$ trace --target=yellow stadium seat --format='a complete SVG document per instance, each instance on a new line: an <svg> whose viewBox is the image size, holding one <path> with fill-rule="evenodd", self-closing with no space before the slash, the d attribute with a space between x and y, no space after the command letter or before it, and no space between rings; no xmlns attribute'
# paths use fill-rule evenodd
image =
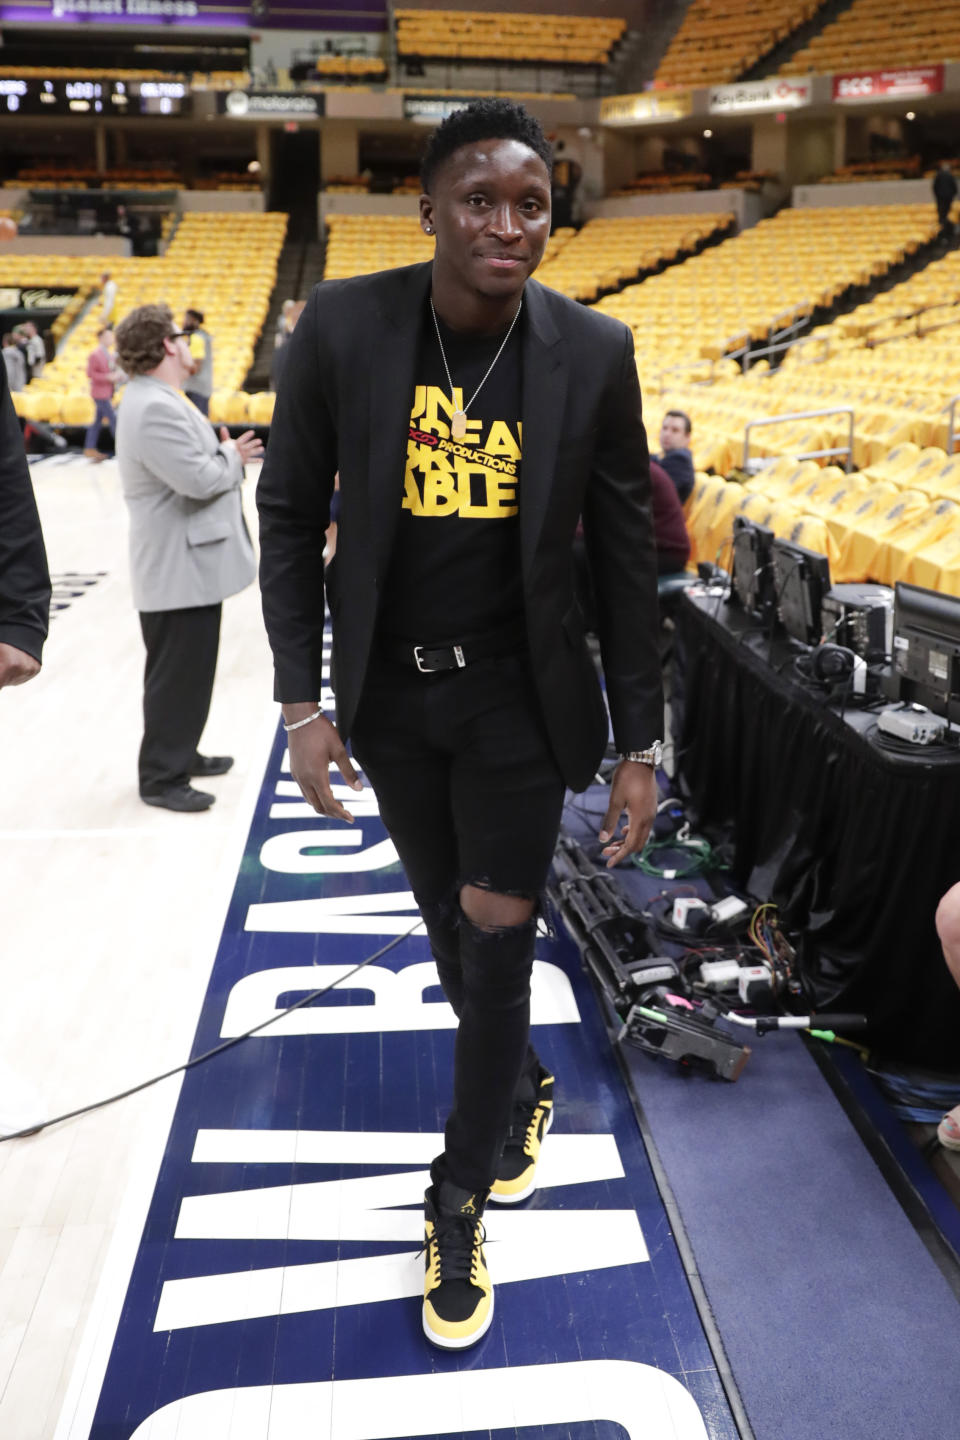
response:
<svg viewBox="0 0 960 1440"><path fill-rule="evenodd" d="M909 557L899 578L909 583L950 594L960 596L960 527L953 527L935 542L922 548Z"/></svg>
<svg viewBox="0 0 960 1440"><path fill-rule="evenodd" d="M907 470L911 469L921 452L919 446L910 442L904 442L889 451L884 459L869 467L871 475L877 478L892 479Z"/></svg>
<svg viewBox="0 0 960 1440"><path fill-rule="evenodd" d="M938 447L930 447L923 450L910 468L901 471L899 477L902 486L919 489L929 494L940 493L930 488L931 484L935 485L948 460L946 453Z"/></svg>
<svg viewBox="0 0 960 1440"><path fill-rule="evenodd" d="M900 493L898 488L892 481L874 481L863 491L853 490L831 507L824 518L835 541L840 545L847 533L869 516L886 508Z"/></svg>
<svg viewBox="0 0 960 1440"><path fill-rule="evenodd" d="M896 535L900 529L925 513L929 505L929 497L917 490L902 490L894 499L892 503L858 519L855 528L851 528L842 540L834 579L839 582L874 579L875 560L883 541Z"/></svg>
<svg viewBox="0 0 960 1440"><path fill-rule="evenodd" d="M940 499L929 506L926 512L902 528L882 543L872 563L873 578L880 583L892 586L902 577L907 563L912 555L934 544L949 532L960 530L960 505L948 499Z"/></svg>
<svg viewBox="0 0 960 1440"><path fill-rule="evenodd" d="M802 515L789 529L783 538L793 543L826 556L831 565L831 578L836 579L832 571L839 557L837 545L824 521L817 517Z"/></svg>
<svg viewBox="0 0 960 1440"><path fill-rule="evenodd" d="M61 417L64 424L74 426L87 426L93 422L96 412L96 406L89 394L70 393L63 397L60 408Z"/></svg>
<svg viewBox="0 0 960 1440"><path fill-rule="evenodd" d="M747 493L739 482L724 482L723 489L712 493L705 504L698 510L696 518L697 538L697 561L706 561L729 569L733 519Z"/></svg>
<svg viewBox="0 0 960 1440"><path fill-rule="evenodd" d="M271 423L276 397L273 392L264 391L250 395L247 407L247 418L254 425L267 425Z"/></svg>

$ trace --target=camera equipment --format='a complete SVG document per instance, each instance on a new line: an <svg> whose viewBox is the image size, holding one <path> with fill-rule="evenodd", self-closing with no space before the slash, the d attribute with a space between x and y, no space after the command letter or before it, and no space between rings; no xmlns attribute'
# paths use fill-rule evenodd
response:
<svg viewBox="0 0 960 1440"><path fill-rule="evenodd" d="M824 632L837 642L868 662L881 662L891 654L893 637L894 593L888 586L865 584L834 584L822 601L822 620Z"/></svg>
<svg viewBox="0 0 960 1440"><path fill-rule="evenodd" d="M749 1049L696 1015L686 1000L688 988L675 959L649 954L649 935L643 917L629 908L608 873L595 867L575 840L560 834L548 894L589 969L624 1023L618 1037L653 1054L673 1058L684 1067L702 1069L726 1079L735 1080L749 1057Z"/></svg>
<svg viewBox="0 0 960 1440"><path fill-rule="evenodd" d="M766 626L774 619L776 612L776 590L773 566L774 532L744 516L736 516L733 523L732 596L736 597L746 614L756 617Z"/></svg>
<svg viewBox="0 0 960 1440"><path fill-rule="evenodd" d="M777 608L780 619L789 635L809 646L818 645L822 638L823 628L821 611L823 598L830 589L830 573L828 557L785 540L774 538L772 552Z"/></svg>
<svg viewBox="0 0 960 1440"><path fill-rule="evenodd" d="M899 699L918 703L950 721L960 721L960 598L898 582L895 588L893 658L895 676L899 678Z"/></svg>
<svg viewBox="0 0 960 1440"><path fill-rule="evenodd" d="M919 745L939 744L948 728L946 720L920 705L907 704L886 709L879 714L877 721L878 729L883 733L908 744Z"/></svg>
<svg viewBox="0 0 960 1440"><path fill-rule="evenodd" d="M581 953L582 958L622 1022L617 1041L635 1045L649 1054L674 1059L683 1070L699 1070L721 1079L737 1080L751 1051L715 1024L720 1018L763 1034L778 1028L804 1028L825 1039L836 1038L827 1027L850 1028L865 1024L864 1017L769 1014L743 1016L733 1012L719 992L729 990L735 1002L770 1009L781 995L800 993L791 967L795 952L777 925L775 906L759 905L749 924L751 947L737 945L735 959L704 960L696 967L699 979L690 984L685 975L700 956L693 950L680 959L649 953L660 921L631 910L608 872L595 866L575 840L561 832L546 894ZM688 904L685 918L704 912ZM674 900L668 894L660 897L673 910ZM707 912L724 905L722 900L707 908ZM736 897L728 897L733 905L744 906Z"/></svg>
<svg viewBox="0 0 960 1440"><path fill-rule="evenodd" d="M865 695L867 691L868 673L866 661L844 646L825 643L815 648L809 656L809 672L812 677L832 691L836 688L842 694Z"/></svg>
<svg viewBox="0 0 960 1440"><path fill-rule="evenodd" d="M739 1077L751 1053L750 1048L739 1044L731 1037L715 1029L712 1023L701 1019L692 1012L667 1005L662 1008L636 1004L630 1010L620 1036L649 1053L674 1059L685 1068L705 1071L732 1082Z"/></svg>

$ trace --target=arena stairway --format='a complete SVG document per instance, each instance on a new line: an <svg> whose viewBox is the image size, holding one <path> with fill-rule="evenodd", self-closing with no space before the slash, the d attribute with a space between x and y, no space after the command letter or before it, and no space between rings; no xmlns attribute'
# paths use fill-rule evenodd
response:
<svg viewBox="0 0 960 1440"><path fill-rule="evenodd" d="M899 262L890 266L883 275L872 279L868 285L850 284L829 307L819 306L811 313L809 328L803 333L810 334L818 327L827 325L842 315L848 314L876 296L894 289L925 269L933 262L942 258L948 250L960 247L960 234L955 234L952 239L946 240L938 235ZM784 350L781 354L771 357L771 369L776 369L788 351ZM754 348L761 349L771 342L762 339Z"/></svg>
<svg viewBox="0 0 960 1440"><path fill-rule="evenodd" d="M301 298L299 288L301 275L304 268L304 251L311 248L310 243L288 238L285 242L278 261L276 282L271 298L270 307L254 355L254 360L244 382L244 388L249 392L268 389L270 385L270 369L274 351L276 328L284 300Z"/></svg>
<svg viewBox="0 0 960 1440"><path fill-rule="evenodd" d="M628 30L610 68L618 93L634 93L642 91L653 77L656 70L683 21L692 0L680 0L680 3L657 8L656 18L641 31Z"/></svg>
<svg viewBox="0 0 960 1440"><path fill-rule="evenodd" d="M761 79L778 73L782 66L841 14L851 7L853 0L827 0L811 18L792 32L764 55L739 78L744 81Z"/></svg>

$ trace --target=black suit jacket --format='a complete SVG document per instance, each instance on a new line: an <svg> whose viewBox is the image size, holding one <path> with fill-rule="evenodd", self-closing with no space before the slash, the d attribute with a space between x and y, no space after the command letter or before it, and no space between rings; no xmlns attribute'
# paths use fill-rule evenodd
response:
<svg viewBox="0 0 960 1440"><path fill-rule="evenodd" d="M24 448L23 438L9 392L5 366L0 365L0 640L40 660L48 628L51 588L43 538Z"/></svg>
<svg viewBox="0 0 960 1440"><path fill-rule="evenodd" d="M621 751L645 748L661 734L662 703L657 635L656 560L650 509L648 456L631 332L617 320L589 310L530 280L525 289L520 506L521 550L527 633L533 673L552 747L568 786L582 790L592 779L607 741L607 720L575 593L572 542L581 513L596 589L601 651L616 744ZM315 700L320 690L324 578L322 553L335 472L340 474L341 508L336 557L326 573L326 590L333 623L338 728L347 739L361 693L401 504L408 428L417 357L432 271L430 263L316 286L292 337L258 489L263 609L276 666L276 698L290 702Z"/></svg>

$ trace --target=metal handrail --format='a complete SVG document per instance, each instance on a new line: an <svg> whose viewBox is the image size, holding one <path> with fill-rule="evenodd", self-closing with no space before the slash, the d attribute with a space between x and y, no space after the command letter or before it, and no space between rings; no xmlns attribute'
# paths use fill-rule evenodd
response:
<svg viewBox="0 0 960 1440"><path fill-rule="evenodd" d="M785 334L794 329L800 324L809 322L813 308L812 302L806 301L797 302L774 315L771 320L768 333L772 335ZM782 331L777 331L776 322L788 316L795 317L804 309L808 312L799 318L792 320L790 324L784 327Z"/></svg>
<svg viewBox="0 0 960 1440"><path fill-rule="evenodd" d="M898 311L891 314L880 316L868 322L863 328L864 334L882 325L890 322L917 318L931 310L942 308L950 308L960 303L960 292L951 299L920 305L906 311Z"/></svg>
<svg viewBox="0 0 960 1440"><path fill-rule="evenodd" d="M959 315L938 324L933 324L925 327L921 327L919 315L916 330L917 337L921 337L943 328L948 328L953 325L960 323L960 315ZM947 308L945 307L933 306L929 309Z"/></svg>
<svg viewBox="0 0 960 1440"><path fill-rule="evenodd" d="M743 369L745 374L755 361L797 343L796 334L802 327L810 323L812 316L812 308L808 308L806 315L798 315L799 311L806 306L808 302L801 302L773 316L770 324L768 345L759 349L748 349L744 355ZM793 323L778 331L774 328L777 321L788 315L798 316Z"/></svg>
<svg viewBox="0 0 960 1440"><path fill-rule="evenodd" d="M748 470L750 432L756 428L812 418L817 418L840 414L846 414L849 418L849 436L847 445L805 453L796 457L798 459L824 458L835 455L846 454L845 472L849 473L852 468L854 435L854 409L849 406L839 406L822 409L791 413L748 422L745 427L742 463L742 469ZM960 395L955 399L960 402Z"/></svg>
<svg viewBox="0 0 960 1440"><path fill-rule="evenodd" d="M655 372L655 381L660 382L664 376L680 372L687 372L701 368L705 365L710 365L709 379L690 382L694 384L708 385L713 383L715 372L715 360L704 357L699 360L686 362L661 369ZM665 388L661 382L658 392L662 396Z"/></svg>
<svg viewBox="0 0 960 1440"><path fill-rule="evenodd" d="M831 336L827 334L805 336L791 342L787 342L787 348L798 350L808 345L820 345L824 348L820 357L810 361L804 361L805 364L815 364L822 363L829 358L831 351Z"/></svg>
<svg viewBox="0 0 960 1440"><path fill-rule="evenodd" d="M955 424L956 408L960 400L960 394L957 394L942 407L942 411L948 411L948 427L946 449L947 454L952 456L954 452L954 445L956 438L956 428Z"/></svg>

